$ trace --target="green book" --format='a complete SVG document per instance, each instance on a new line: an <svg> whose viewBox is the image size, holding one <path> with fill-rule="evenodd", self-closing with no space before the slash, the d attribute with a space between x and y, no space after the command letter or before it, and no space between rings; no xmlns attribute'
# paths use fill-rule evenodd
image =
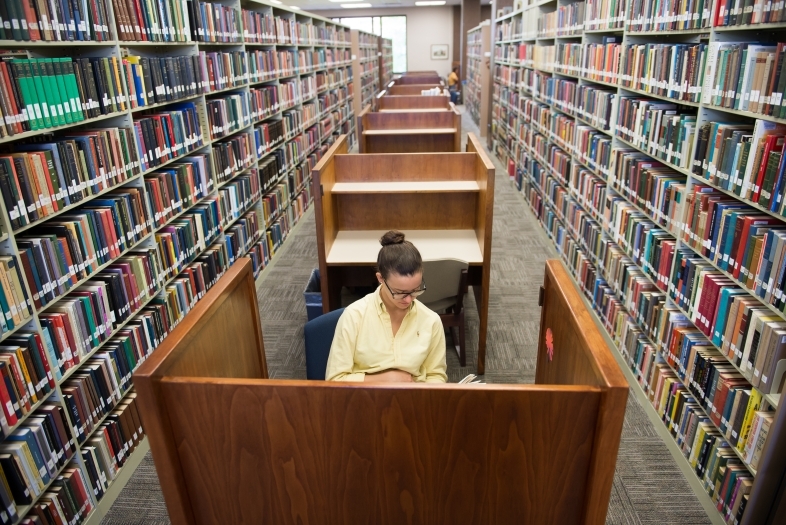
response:
<svg viewBox="0 0 786 525"><path fill-rule="evenodd" d="M65 72L59 58L52 59L52 66L54 73L55 87L58 91L59 97L61 101L63 112L63 116L66 122L70 124L75 122L70 99L65 84Z"/></svg>
<svg viewBox="0 0 786 525"><path fill-rule="evenodd" d="M75 75L73 62L72 62L71 58L60 58L59 60L64 73L64 82L68 98L70 102L75 122L86 120L82 109L81 101Z"/></svg>
<svg viewBox="0 0 786 525"><path fill-rule="evenodd" d="M112 112L118 112L117 95L117 90L115 84L114 79L108 59L101 59L99 62L101 71L105 77L105 81L109 97L109 101Z"/></svg>
<svg viewBox="0 0 786 525"><path fill-rule="evenodd" d="M758 202L759 205L769 209L771 202L774 184L777 177L781 161L782 152L778 152L772 151L768 159L767 167L762 185Z"/></svg>
<svg viewBox="0 0 786 525"><path fill-rule="evenodd" d="M27 59L14 59L11 64L14 70L23 104L25 104L30 130L43 129L42 114L37 97L37 93L32 82L32 76Z"/></svg>
<svg viewBox="0 0 786 525"><path fill-rule="evenodd" d="M49 101L50 99L45 90L44 83L37 59L31 59L26 62L28 62L31 72L32 82L33 88L36 92L41 110L42 116L43 127L47 128L55 126L49 112Z"/></svg>
<svg viewBox="0 0 786 525"><path fill-rule="evenodd" d="M56 126L63 126L68 123L64 116L64 110L62 102L62 96L58 88L55 74L51 59L43 58L45 59L37 59L38 65L41 70L44 82L44 86L49 99L50 104L49 108L52 119Z"/></svg>

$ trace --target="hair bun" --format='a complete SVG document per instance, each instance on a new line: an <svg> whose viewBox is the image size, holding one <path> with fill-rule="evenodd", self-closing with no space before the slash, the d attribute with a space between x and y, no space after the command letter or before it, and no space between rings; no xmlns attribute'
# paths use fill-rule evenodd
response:
<svg viewBox="0 0 786 525"><path fill-rule="evenodd" d="M400 244L404 243L405 239L405 234L396 230L392 230L385 233L380 240L380 243L383 247L396 244Z"/></svg>

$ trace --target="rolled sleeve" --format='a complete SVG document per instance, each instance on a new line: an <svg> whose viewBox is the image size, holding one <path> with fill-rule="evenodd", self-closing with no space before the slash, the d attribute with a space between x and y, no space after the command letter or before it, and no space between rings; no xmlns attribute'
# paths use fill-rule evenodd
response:
<svg viewBox="0 0 786 525"><path fill-rule="evenodd" d="M365 373L359 372L354 372L354 355L358 333L358 321L353 314L356 312L345 311L339 319L333 339L327 364L325 376L327 381L364 382Z"/></svg>
<svg viewBox="0 0 786 525"><path fill-rule="evenodd" d="M447 382L447 378L446 371L447 367L446 362L446 343L443 326L441 320L437 317L433 327L431 341L427 357L423 364L423 374L416 379L422 381L429 383L443 383Z"/></svg>

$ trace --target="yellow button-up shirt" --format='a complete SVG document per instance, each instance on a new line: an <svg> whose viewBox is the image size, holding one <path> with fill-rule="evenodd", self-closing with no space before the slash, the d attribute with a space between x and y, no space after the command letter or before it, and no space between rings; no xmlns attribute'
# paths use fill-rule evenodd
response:
<svg viewBox="0 0 786 525"><path fill-rule="evenodd" d="M406 314L397 333L393 336L391 321L378 289L374 292L348 306L339 319L332 344L326 371L326 379L336 381L364 381L365 374L380 372L390 369L399 369L412 375L414 380L420 382L446 382L446 343L442 324L438 315L415 299Z"/></svg>

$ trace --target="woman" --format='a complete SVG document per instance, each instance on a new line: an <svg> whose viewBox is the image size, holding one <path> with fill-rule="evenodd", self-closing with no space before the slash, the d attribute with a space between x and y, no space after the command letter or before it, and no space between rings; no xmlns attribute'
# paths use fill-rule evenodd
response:
<svg viewBox="0 0 786 525"><path fill-rule="evenodd" d="M336 381L394 382L446 382L446 351L444 331L439 316L414 298L425 292L421 255L413 244L405 239L405 235L397 231L389 231L380 240L382 247L379 251L376 276L380 285L375 291L347 307L338 321L326 370L326 379Z"/></svg>
<svg viewBox="0 0 786 525"><path fill-rule="evenodd" d="M457 103L458 99L458 89L459 79L458 74L459 66L455 65L452 70L448 77L448 88L450 96L450 101L455 104Z"/></svg>

